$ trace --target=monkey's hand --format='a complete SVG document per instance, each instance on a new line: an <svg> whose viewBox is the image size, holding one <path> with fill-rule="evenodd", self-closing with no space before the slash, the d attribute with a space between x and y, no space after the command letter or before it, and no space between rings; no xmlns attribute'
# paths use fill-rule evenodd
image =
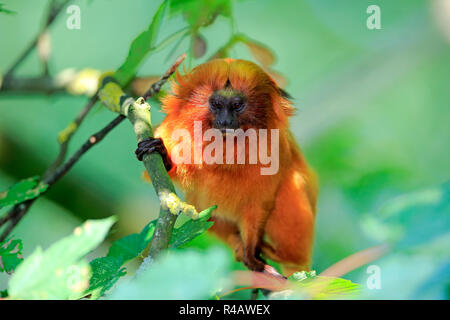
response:
<svg viewBox="0 0 450 320"><path fill-rule="evenodd" d="M172 167L172 163L169 156L166 148L163 143L162 139L158 138L148 138L138 143L138 147L135 152L138 160L142 161L144 155L156 152L160 154L163 160L166 170L169 171Z"/></svg>

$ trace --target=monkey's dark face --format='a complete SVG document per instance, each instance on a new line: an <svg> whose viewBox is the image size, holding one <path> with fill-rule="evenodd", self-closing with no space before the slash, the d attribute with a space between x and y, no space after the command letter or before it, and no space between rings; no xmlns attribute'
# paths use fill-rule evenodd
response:
<svg viewBox="0 0 450 320"><path fill-rule="evenodd" d="M241 127L240 117L247 107L247 99L244 94L228 86L223 89L215 91L210 97L208 102L209 110L213 116L212 123L212 127L221 130L224 134L227 129L237 129Z"/></svg>
<svg viewBox="0 0 450 320"><path fill-rule="evenodd" d="M196 121L201 121L204 129L215 128L221 130L225 134L229 130L243 129L241 130L272 128L288 125L287 118L292 112L292 108L284 93L267 73L254 63L244 60L222 59L216 59L198 66L183 76L178 73L173 88L173 94L166 97L163 102L163 108L169 117L177 118L177 125L181 128L191 128Z"/></svg>

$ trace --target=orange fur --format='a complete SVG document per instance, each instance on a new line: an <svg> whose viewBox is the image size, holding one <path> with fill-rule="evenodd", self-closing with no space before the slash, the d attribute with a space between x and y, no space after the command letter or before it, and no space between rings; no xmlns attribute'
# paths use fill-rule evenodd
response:
<svg viewBox="0 0 450 320"><path fill-rule="evenodd" d="M223 88L228 80L232 87L245 95L252 106L242 114L243 120L242 129L254 128L279 129L279 149L280 161L278 173L271 175L260 175L261 164L178 164L168 172L173 179L185 192L187 201L200 210L216 204L218 208L214 213L212 219L216 222L210 230L236 250L236 258L243 261L253 269L261 269L260 262L254 260L260 254L281 264L286 276L296 270L309 269L312 247L317 186L314 175L307 165L289 130L288 117L294 112L290 102L280 94L280 90L274 81L258 66L248 61L227 59L222 61L218 59L206 63L197 67L185 75L178 74L172 86L173 93L163 100L163 110L168 114L156 131L156 136L162 138L169 154L178 142L172 139L172 132L177 129L186 129L192 135L194 121L201 121L203 130L211 127L211 114L208 108L208 98L213 92ZM190 151L195 147L190 144Z"/></svg>

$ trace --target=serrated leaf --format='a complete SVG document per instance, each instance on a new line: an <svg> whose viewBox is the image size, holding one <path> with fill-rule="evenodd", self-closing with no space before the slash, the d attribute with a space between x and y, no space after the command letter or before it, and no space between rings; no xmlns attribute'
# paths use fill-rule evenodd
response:
<svg viewBox="0 0 450 320"><path fill-rule="evenodd" d="M90 281L89 288L83 295L91 295L91 299L97 299L100 297L115 284L120 277L126 274L125 269L121 267L124 263L139 256L151 241L158 220L154 220L147 224L139 234L131 234L114 242L111 246L106 257L96 259L91 262L92 277ZM214 223L206 221L210 218L212 212L217 206L213 206L199 213L201 218L197 220L190 220L183 224L180 228L174 229L171 240L171 247L178 247L188 242L208 229Z"/></svg>
<svg viewBox="0 0 450 320"><path fill-rule="evenodd" d="M11 186L8 190L4 192L0 192L0 208L5 206L14 205L38 197L42 193L46 191L49 185L39 183L39 177L32 177L23 180Z"/></svg>
<svg viewBox="0 0 450 320"><path fill-rule="evenodd" d="M216 209L218 206L213 206L201 212L200 213L201 218L194 220L189 220L178 228L174 228L170 241L170 247L173 248L179 247L187 243L203 233L213 225L214 222L208 221L211 215L212 211Z"/></svg>
<svg viewBox="0 0 450 320"><path fill-rule="evenodd" d="M110 289L116 283L118 279L126 274L125 270L122 266L123 261L119 258L106 256L96 259L90 262L91 272L92 270L92 276L89 282L89 288L85 294L86 295L90 294L92 299L97 299Z"/></svg>
<svg viewBox="0 0 450 320"><path fill-rule="evenodd" d="M132 234L118 240L113 243L110 248L108 252L107 256L111 257L115 257L121 259L123 263L135 258L141 254L143 250L147 247L152 237L157 221L153 220L138 234Z"/></svg>
<svg viewBox="0 0 450 320"><path fill-rule="evenodd" d="M148 54L148 53L154 49L161 24L167 7L168 1L164 0L161 4L153 17L149 27L135 38L131 44L128 55L125 61L115 73L114 78L118 81L121 86L125 86L135 75L140 64Z"/></svg>
<svg viewBox="0 0 450 320"><path fill-rule="evenodd" d="M118 279L126 274L125 268L122 267L124 263L139 256L148 245L153 235L157 220L155 220L147 224L139 234L132 234L115 241L111 246L106 257L103 257L93 260L90 264L92 272L92 276L89 283L89 288L83 295L91 295L90 299L98 299L111 288L118 280Z"/></svg>
<svg viewBox="0 0 450 320"><path fill-rule="evenodd" d="M81 226L76 228L73 234L58 241L45 251L39 247L27 258L19 265L10 280L8 290L11 298L16 299L72 299L79 298L88 287L90 275L90 267L82 258L89 252L102 242L111 226L115 222L115 218L111 217L100 220L88 220Z"/></svg>
<svg viewBox="0 0 450 320"><path fill-rule="evenodd" d="M0 242L0 272L12 273L18 264L23 261L22 252L22 240L13 240L11 239L7 241Z"/></svg>

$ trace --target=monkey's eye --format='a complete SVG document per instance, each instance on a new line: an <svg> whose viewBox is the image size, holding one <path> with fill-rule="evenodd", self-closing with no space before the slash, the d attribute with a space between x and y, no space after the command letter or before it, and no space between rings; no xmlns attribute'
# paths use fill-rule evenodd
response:
<svg viewBox="0 0 450 320"><path fill-rule="evenodd" d="M231 99L230 104L233 110L238 111L242 111L245 106L245 102L243 98L239 97L235 97Z"/></svg>
<svg viewBox="0 0 450 320"><path fill-rule="evenodd" d="M212 96L214 97L211 97L209 102L211 107L215 109L220 108L222 105L223 107L223 102L221 98L217 96Z"/></svg>

